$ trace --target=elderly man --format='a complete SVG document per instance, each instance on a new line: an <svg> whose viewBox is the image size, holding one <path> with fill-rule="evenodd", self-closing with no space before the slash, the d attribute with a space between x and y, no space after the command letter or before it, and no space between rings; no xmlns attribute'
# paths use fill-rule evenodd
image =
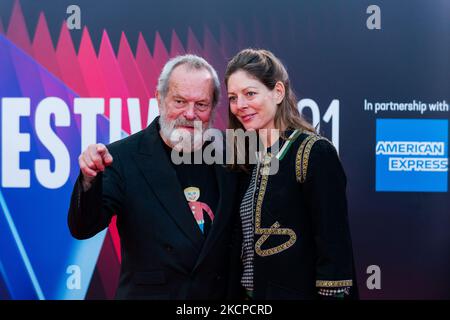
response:
<svg viewBox="0 0 450 320"><path fill-rule="evenodd" d="M216 71L202 58L192 55L175 57L165 65L160 75L156 95L158 102L160 114L147 128L136 134L107 146L97 144L89 146L79 157L81 173L74 187L68 217L68 222L71 233L76 239L85 239L93 236L108 226L113 215L117 215L117 225L121 241L122 261L119 285L116 295L117 299L214 299L235 298L234 293L238 286L240 276L230 269L239 264L239 255L230 253L241 245L232 242L233 229L237 220L237 177L220 165L193 164L183 163L176 166L171 159L172 152L201 152L202 145L197 138L192 139L190 145L173 150L177 143L177 132L194 133L194 122L200 123L205 130L209 125L212 112L218 101L220 86Z"/></svg>

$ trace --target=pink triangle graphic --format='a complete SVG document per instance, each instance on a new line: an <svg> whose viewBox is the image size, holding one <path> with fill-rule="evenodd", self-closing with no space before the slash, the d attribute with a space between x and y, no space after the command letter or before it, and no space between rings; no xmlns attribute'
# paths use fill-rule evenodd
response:
<svg viewBox="0 0 450 320"><path fill-rule="evenodd" d="M104 79L108 79L105 83L107 94L103 97L106 99L117 97L118 98L122 98L122 103L124 103L129 95L128 90L115 55L107 33L103 31L99 54L98 63ZM129 133L129 124L128 113L125 108L122 108L122 129ZM106 108L105 115L109 118L109 103L105 103Z"/></svg>
<svg viewBox="0 0 450 320"><path fill-rule="evenodd" d="M220 46L222 54L226 60L230 59L237 53L237 49L236 42L232 37L226 27L221 23L220 26Z"/></svg>
<svg viewBox="0 0 450 320"><path fill-rule="evenodd" d="M222 80L224 75L225 69L225 58L223 57L221 49L219 45L208 28L205 26L204 37L204 46L205 50L204 54L204 58L212 64L216 68L220 81ZM226 121L224 121L223 116L227 110L228 103L226 98L223 94L217 106L219 112L216 113L215 126L221 129L226 129Z"/></svg>
<svg viewBox="0 0 450 320"><path fill-rule="evenodd" d="M41 11L39 18L32 46L35 59L49 71L59 78L61 78L59 69L56 58L55 52L49 32L46 20L44 15Z"/></svg>
<svg viewBox="0 0 450 320"><path fill-rule="evenodd" d="M90 97L103 97L108 94L105 85L104 79L99 66L97 57L89 34L88 28L84 27L79 51L78 58L80 64L80 68Z"/></svg>
<svg viewBox="0 0 450 320"><path fill-rule="evenodd" d="M170 56L173 57L180 55L184 55L186 53L179 38L174 30L172 30L171 45L171 49Z"/></svg>
<svg viewBox="0 0 450 320"><path fill-rule="evenodd" d="M140 102L141 119L142 127L144 129L147 125L147 121L149 101L150 96L144 84L143 78L139 70L133 55L127 39L124 33L122 32L119 48L118 56L118 60L126 85L127 83L128 91L131 97L135 97L139 98Z"/></svg>
<svg viewBox="0 0 450 320"><path fill-rule="evenodd" d="M155 67L153 61L153 59L151 55L145 40L140 32L139 34L137 47L136 54L136 62L144 80L145 85L147 89L147 92L151 95L155 93L157 83L158 75L155 71Z"/></svg>
<svg viewBox="0 0 450 320"><path fill-rule="evenodd" d="M154 67L155 65L155 71L159 74L161 71L164 65L167 61L169 59L169 55L160 36L159 32L156 32L154 48L153 57Z"/></svg>
<svg viewBox="0 0 450 320"><path fill-rule="evenodd" d="M16 0L14 4L13 11L10 20L7 32L7 37L14 43L23 50L32 56L32 49L29 35L27 30L26 25L20 4L18 0Z"/></svg>
<svg viewBox="0 0 450 320"><path fill-rule="evenodd" d="M70 33L67 27L65 21L62 24L58 42L56 52L56 59L60 70L61 78L68 87L69 87L81 97L85 97L89 95L84 81L80 66L71 37Z"/></svg>
<svg viewBox="0 0 450 320"><path fill-rule="evenodd" d="M198 56L203 56L203 50L199 42L196 37L191 28L188 28L188 33L187 48L187 52L193 54L200 55Z"/></svg>

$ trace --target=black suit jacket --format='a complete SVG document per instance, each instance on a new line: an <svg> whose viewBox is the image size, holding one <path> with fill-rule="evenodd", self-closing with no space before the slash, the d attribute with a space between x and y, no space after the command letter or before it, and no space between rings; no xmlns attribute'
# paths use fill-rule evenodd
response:
<svg viewBox="0 0 450 320"><path fill-rule="evenodd" d="M253 278L254 284L253 298L257 299L280 300L293 300L325 298L317 294L320 288L333 289L352 286L351 295L346 297L357 298L357 292L354 269L352 244L348 219L346 193L346 177L336 150L332 144L318 136L304 133L295 140L279 162L278 172L273 175L266 175L261 178L256 192L255 215L255 231L253 240L255 245Z"/></svg>
<svg viewBox="0 0 450 320"><path fill-rule="evenodd" d="M214 222L206 239L200 230L190 210L169 158L164 149L158 130L157 118L144 130L112 144L107 147L113 157L113 164L97 177L92 187L86 192L82 191L80 176L73 190L68 217L68 223L71 234L78 239L90 238L108 226L113 215L117 215L117 226L121 241L121 249L122 261L119 285L116 295L117 299L215 299L234 298L239 289L239 276L238 271L240 243L233 243L233 230L238 222L237 208L239 201L237 197L238 178L221 165L214 164L220 194Z"/></svg>

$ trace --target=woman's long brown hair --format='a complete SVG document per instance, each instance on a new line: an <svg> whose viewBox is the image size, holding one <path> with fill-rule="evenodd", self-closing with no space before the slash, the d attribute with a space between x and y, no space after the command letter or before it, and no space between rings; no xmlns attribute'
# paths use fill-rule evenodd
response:
<svg viewBox="0 0 450 320"><path fill-rule="evenodd" d="M315 132L314 127L303 118L299 112L297 106L297 99L291 87L288 74L285 67L277 57L269 51L261 49L245 49L237 53L229 62L225 74L225 87L227 88L229 79L231 75L240 70L245 72L265 85L269 90L273 90L277 82L282 82L285 88L285 95L277 109L274 120L275 128L282 132L281 138L288 139L283 134L286 129L297 129L311 132ZM231 111L229 106L229 129L241 129L245 130L243 126L237 118ZM247 171L248 165L237 165L236 163L231 165L231 169L239 169Z"/></svg>

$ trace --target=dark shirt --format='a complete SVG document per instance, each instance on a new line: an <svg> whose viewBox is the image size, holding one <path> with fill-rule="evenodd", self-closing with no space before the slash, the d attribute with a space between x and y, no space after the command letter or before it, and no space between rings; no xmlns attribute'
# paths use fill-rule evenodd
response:
<svg viewBox="0 0 450 320"><path fill-rule="evenodd" d="M203 150L196 151L197 154L189 153L190 163L175 164L170 160L170 161L177 175L181 187L183 191L187 188L191 187L198 188L200 192L199 198L195 200L207 205L215 216L219 198L217 181L214 166L206 164L203 160L200 164L195 164L194 159L202 159L200 156L207 144L206 142L202 149ZM206 238L213 222L207 212L203 210L204 225L203 229L203 233ZM171 160L171 155L172 149L163 142L164 148L169 158ZM179 157L183 157L183 153L179 153ZM186 200L186 201L188 205L188 200Z"/></svg>

